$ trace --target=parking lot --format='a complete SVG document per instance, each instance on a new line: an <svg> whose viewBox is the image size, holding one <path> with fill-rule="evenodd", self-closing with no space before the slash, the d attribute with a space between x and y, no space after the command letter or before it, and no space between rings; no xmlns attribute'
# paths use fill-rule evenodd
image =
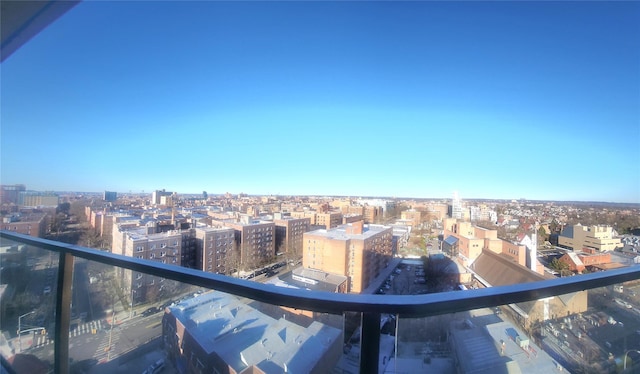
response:
<svg viewBox="0 0 640 374"><path fill-rule="evenodd" d="M621 358L627 351L640 349L640 305L637 294L640 290L640 286L624 287L623 292L615 292L613 286L594 289L589 291L589 307L587 312L581 314L545 321L539 333L546 342L545 347L552 350L561 355L570 368L576 369L585 367L606 372L610 370L615 370L612 363L615 358Z"/></svg>
<svg viewBox="0 0 640 374"><path fill-rule="evenodd" d="M424 272L424 268L420 261L416 260L405 260L397 266L392 273L380 286L376 293L380 294L403 295L409 295L424 294L428 292L426 277Z"/></svg>

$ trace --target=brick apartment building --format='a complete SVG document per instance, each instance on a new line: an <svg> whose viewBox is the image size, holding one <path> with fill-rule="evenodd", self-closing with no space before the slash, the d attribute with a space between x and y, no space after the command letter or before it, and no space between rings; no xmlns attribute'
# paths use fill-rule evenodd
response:
<svg viewBox="0 0 640 374"><path fill-rule="evenodd" d="M392 240L393 230L391 226L373 225L365 225L362 221L339 226L330 230L322 229L304 233L303 267L324 271L348 277L348 292L359 293L366 289L370 284L388 264L392 255Z"/></svg>

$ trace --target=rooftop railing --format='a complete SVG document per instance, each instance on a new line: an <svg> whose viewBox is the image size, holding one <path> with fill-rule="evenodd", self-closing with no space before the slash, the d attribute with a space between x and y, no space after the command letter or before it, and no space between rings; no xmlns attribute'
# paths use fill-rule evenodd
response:
<svg viewBox="0 0 640 374"><path fill-rule="evenodd" d="M337 315L353 312L360 313L361 328L359 364L359 371L363 373L375 373L379 371L381 317L388 314L404 318L429 317L468 311L474 309L526 302L640 279L640 266L632 266L619 269L544 281L470 290L462 292L448 292L407 296L403 295L377 295L329 293L287 288L219 275L157 262L112 254L106 252L4 231L0 231L3 247L8 243L17 243L45 250L57 259L57 275L52 292L55 302L55 318L53 370L57 373L69 372L69 331L72 318L72 283L74 276L74 261L81 259L147 274L274 305Z"/></svg>

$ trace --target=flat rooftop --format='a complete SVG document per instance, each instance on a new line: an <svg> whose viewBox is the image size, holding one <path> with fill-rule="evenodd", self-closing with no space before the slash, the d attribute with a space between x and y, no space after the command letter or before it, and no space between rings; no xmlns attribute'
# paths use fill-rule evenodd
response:
<svg viewBox="0 0 640 374"><path fill-rule="evenodd" d="M482 318L472 318L454 321L450 327L450 331L455 340L455 350L463 373L485 373L489 374L498 373L555 373L560 372L557 363L542 349L533 343L528 336L510 323L499 320L499 322L476 325ZM518 339L526 340L526 344L523 348L517 343ZM488 309L472 311L472 315L485 310L492 314Z"/></svg>
<svg viewBox="0 0 640 374"><path fill-rule="evenodd" d="M167 309L183 324L190 335L194 338L207 354L216 353L238 373L248 367L255 366L266 372L292 372L296 373L309 372L337 340L342 344L342 331L315 321L305 328L282 318L277 320L244 303L234 296L220 292L212 291L184 301Z"/></svg>
<svg viewBox="0 0 640 374"><path fill-rule="evenodd" d="M322 229L314 230L305 234L322 236L331 239L339 240L358 239L362 240L370 238L386 230L391 229L391 226L373 225L363 225L363 234L351 234L346 232L347 225L341 225L330 230Z"/></svg>

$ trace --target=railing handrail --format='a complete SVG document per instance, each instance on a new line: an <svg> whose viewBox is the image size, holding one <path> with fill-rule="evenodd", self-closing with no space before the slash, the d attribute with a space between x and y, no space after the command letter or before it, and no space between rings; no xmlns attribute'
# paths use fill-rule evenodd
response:
<svg viewBox="0 0 640 374"><path fill-rule="evenodd" d="M534 282L463 291L456 291L419 295L387 295L345 294L287 288L250 281L152 261L124 256L78 246L1 230L0 237L21 243L102 263L236 295L271 304L324 313L341 314L348 311L397 314L403 317L424 317L466 311L472 309L524 302L559 295L640 279L640 266L637 265L614 270Z"/></svg>

